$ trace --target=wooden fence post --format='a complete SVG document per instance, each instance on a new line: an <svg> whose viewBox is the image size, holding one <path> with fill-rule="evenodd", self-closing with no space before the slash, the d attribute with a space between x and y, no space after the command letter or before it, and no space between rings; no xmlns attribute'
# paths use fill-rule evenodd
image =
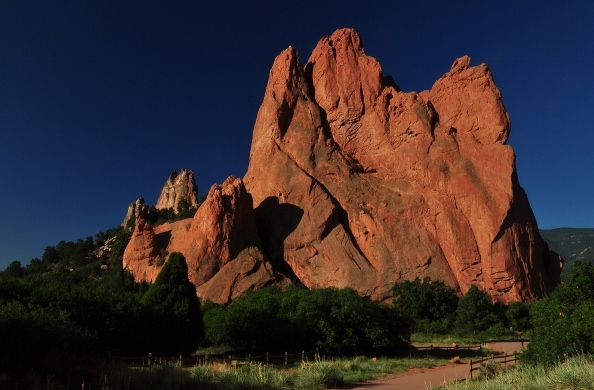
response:
<svg viewBox="0 0 594 390"><path fill-rule="evenodd" d="M285 352L285 366L289 365L288 364L288 352Z"/></svg>
<svg viewBox="0 0 594 390"><path fill-rule="evenodd" d="M149 353L148 358L148 365L151 366L152 364L152 353Z"/></svg>

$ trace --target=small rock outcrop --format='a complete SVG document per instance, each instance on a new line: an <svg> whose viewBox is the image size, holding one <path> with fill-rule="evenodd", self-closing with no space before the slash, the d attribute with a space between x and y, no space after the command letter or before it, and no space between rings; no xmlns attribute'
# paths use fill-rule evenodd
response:
<svg viewBox="0 0 594 390"><path fill-rule="evenodd" d="M123 222L121 226L127 228L129 224L134 223L141 214L145 219L148 214L149 210L149 206L145 203L144 198L140 198L133 202L128 206L126 215Z"/></svg>
<svg viewBox="0 0 594 390"><path fill-rule="evenodd" d="M181 202L185 202L189 207L194 208L198 207L198 192L193 171L182 168L180 172L173 171L172 173L165 183L160 195L155 206L156 209L163 209L172 208L176 213Z"/></svg>
<svg viewBox="0 0 594 390"><path fill-rule="evenodd" d="M212 185L206 199L193 218L160 225L152 229L147 227L143 219L138 219L131 240L124 253L124 267L131 271L136 280L154 281L168 254L175 251L183 253L188 264L190 282L195 284L198 296L216 303L226 303L238 297L249 289L259 288L271 283L286 281L283 276L275 272L261 249L261 243L254 221L252 197L246 190L242 180L230 176L222 185Z"/></svg>

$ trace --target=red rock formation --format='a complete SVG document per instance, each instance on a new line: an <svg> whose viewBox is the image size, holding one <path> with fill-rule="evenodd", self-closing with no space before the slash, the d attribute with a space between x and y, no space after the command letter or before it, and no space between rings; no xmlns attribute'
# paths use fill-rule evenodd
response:
<svg viewBox="0 0 594 390"><path fill-rule="evenodd" d="M527 199L517 180L514 151L506 143L510 127L509 117L487 66L470 67L470 58L463 57L455 61L452 69L436 82L430 91L404 93L388 78L383 78L380 63L365 54L360 37L354 30L342 29L319 42L306 65L302 65L296 51L291 46L276 58L255 125L249 167L244 180L256 207L256 219L265 249L273 264L309 287L350 286L365 294L381 299L389 296L390 288L396 281L428 275L464 292L473 284L485 289L496 299L506 302L513 300L532 300L547 293L559 280L559 267L544 250L535 220Z"/></svg>
<svg viewBox="0 0 594 390"><path fill-rule="evenodd" d="M546 294L560 281L560 257L550 251L541 238L527 198L517 180L514 151L506 143L511 123L487 65L470 67L470 57L461 57L430 91L403 93L389 77L383 77L380 63L365 54L360 37L354 30L344 29L320 40L305 67L291 46L276 57L255 125L249 165L244 181L231 177L220 186L214 185L193 218L152 228L140 217L124 256L124 265L140 280L154 280L167 253L181 251L188 261L189 276L201 298L223 303L238 297L246 290L289 279L298 280L309 287L351 287L378 300L388 298L394 282L426 276L443 281L464 294L472 283L484 289L499 301L533 300Z"/></svg>
<svg viewBox="0 0 594 390"><path fill-rule="evenodd" d="M129 270L138 281L145 280L154 281L158 272L157 268L153 267L155 258L158 253L158 243L154 229L146 220L148 212L148 207L144 203L142 197L130 206L135 205L133 208L135 217L135 227L131 237L130 241L126 247L123 258L123 268Z"/></svg>
<svg viewBox="0 0 594 390"><path fill-rule="evenodd" d="M177 251L183 253L187 261L189 270L189 278L196 286L198 296L205 300L210 300L217 303L225 303L239 296L249 289L258 288L273 282L283 282L284 278L275 273L261 250L261 244L254 221L252 199L241 180L230 176L221 186L213 184L205 201L198 210L193 218L157 226L153 229L147 226L142 218L138 218L132 238L124 253L124 267L130 270L137 281L144 280L151 282L155 279L168 254Z"/></svg>
<svg viewBox="0 0 594 390"><path fill-rule="evenodd" d="M162 209L172 208L176 212L181 201L186 201L190 207L198 207L198 192L193 171L188 171L183 167L179 173L174 171L170 176L166 182L157 201L155 208Z"/></svg>

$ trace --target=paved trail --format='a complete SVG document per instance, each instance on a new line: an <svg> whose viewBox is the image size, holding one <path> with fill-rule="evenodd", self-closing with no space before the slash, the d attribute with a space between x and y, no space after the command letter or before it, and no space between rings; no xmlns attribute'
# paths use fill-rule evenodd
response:
<svg viewBox="0 0 594 390"><path fill-rule="evenodd" d="M465 358L465 363L461 364L451 364L447 366L432 368L434 369L423 369L423 373L420 369L411 370L409 375L404 374L395 378L389 379L379 379L356 385L351 389L370 390L422 390L435 388L443 385L456 379L464 379L470 376L470 370L469 364ZM521 350L521 342L498 342L496 343L488 343L487 346L491 350L504 352L508 354Z"/></svg>

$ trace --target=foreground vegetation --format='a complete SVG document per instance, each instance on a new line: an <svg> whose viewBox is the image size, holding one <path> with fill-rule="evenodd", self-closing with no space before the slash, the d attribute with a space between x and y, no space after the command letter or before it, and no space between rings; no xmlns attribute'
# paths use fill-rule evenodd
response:
<svg viewBox="0 0 594 390"><path fill-rule="evenodd" d="M326 360L311 362L306 361L289 368L277 368L260 364L248 364L236 366L230 366L223 364L205 365L184 369L174 365L131 369L121 365L114 364L109 366L94 381L86 382L85 388L105 390L142 390L146 389L177 390L210 389L214 390L253 389L283 390L290 389L320 389L336 387L346 383L357 382L379 377L392 373L402 372L412 368L428 368L447 363L447 360L441 360L429 357L390 359L385 358L373 359L361 356L352 359ZM59 383L50 378L30 373L20 384L23 388L51 390L61 390L71 388L80 388L79 384L70 386ZM13 388L17 386L11 378L0 375L0 389Z"/></svg>
<svg viewBox="0 0 594 390"><path fill-rule="evenodd" d="M199 301L189 280L186 261L181 253L163 254L162 269L154 284L135 283L131 275L122 268L122 255L131 230L118 227L91 237L46 248L41 259L34 259L24 267L16 261L0 273L0 334L9 336L2 338L0 361L0 385L16 380L20 388L42 388L32 384L50 381L60 388L69 383L95 383L110 378L121 384L114 387L106 382L100 388L152 388L130 385L147 377L172 377L187 383L174 388L192 388L194 382L227 388L249 374L262 378L276 378L289 387L306 388L299 378L320 375L320 371L340 374L341 380L360 381L400 370L403 360L381 358L371 363L371 356L408 356L412 352L411 341L420 344L461 344L494 339L514 338L521 334L532 340L521 360L539 367L556 365L567 357L594 354L594 266L588 262L577 261L551 296L529 305L519 302L504 305L493 302L488 294L473 285L462 297L444 283L427 278L397 283L393 288L394 299L390 304L375 302L351 289L309 289L296 285L283 288L272 286L251 292L227 305ZM169 368L130 371L114 368L109 357L116 355L189 355L199 348L229 354L254 354L319 350L320 355L332 358L366 355L344 363L340 361L308 363L288 371L274 371L258 365L229 369L221 367L198 368L188 371ZM278 388L267 385L260 386L247 388ZM129 382L118 382L123 374Z"/></svg>
<svg viewBox="0 0 594 390"><path fill-rule="evenodd" d="M506 370L500 367L500 372L496 375L484 375L476 380L449 384L443 387L444 390L506 390L510 389L523 390L541 390L578 389L583 390L594 389L594 359L588 355L580 355L569 358L554 366L543 365L521 364ZM490 373L498 371L491 368Z"/></svg>

